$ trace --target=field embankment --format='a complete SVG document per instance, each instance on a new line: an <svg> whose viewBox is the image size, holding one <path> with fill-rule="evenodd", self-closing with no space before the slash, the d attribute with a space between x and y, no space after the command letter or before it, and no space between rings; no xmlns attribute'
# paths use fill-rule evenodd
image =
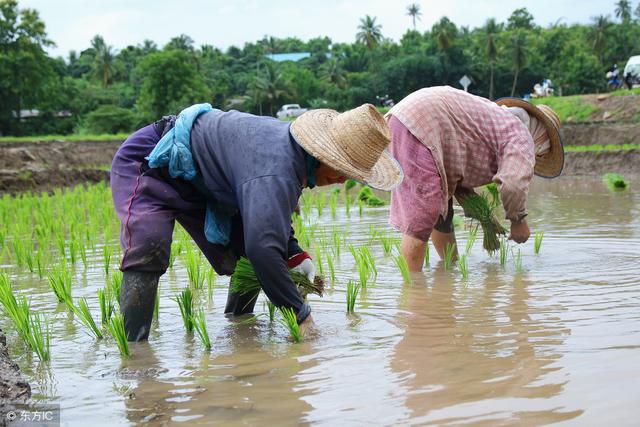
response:
<svg viewBox="0 0 640 427"><path fill-rule="evenodd" d="M18 365L10 359L6 343L6 338L0 329L0 414L5 414L10 410L14 409L14 405L23 404L31 397L31 389L29 385L21 375ZM6 421L3 416L0 420L0 426L4 426Z"/></svg>

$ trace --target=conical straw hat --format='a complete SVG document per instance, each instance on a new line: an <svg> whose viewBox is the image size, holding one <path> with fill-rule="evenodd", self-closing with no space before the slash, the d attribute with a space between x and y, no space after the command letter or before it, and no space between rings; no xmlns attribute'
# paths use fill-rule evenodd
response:
<svg viewBox="0 0 640 427"><path fill-rule="evenodd" d="M559 118L552 108L546 105L535 105L529 102L519 98L502 98L495 101L499 105L509 107L520 107L539 120L545 125L550 142L550 149L546 154L536 156L536 161L534 169L534 173L539 176L547 178L554 178L561 174L564 164L564 153L562 141L559 130L560 126L560 122Z"/></svg>
<svg viewBox="0 0 640 427"><path fill-rule="evenodd" d="M365 104L357 108L341 113L328 109L319 109L306 112L293 122L290 129L293 136L302 147L321 162L349 177L378 189L389 191L399 184L403 178L403 172L397 161L386 150L390 142L390 130L382 115L370 104Z"/></svg>

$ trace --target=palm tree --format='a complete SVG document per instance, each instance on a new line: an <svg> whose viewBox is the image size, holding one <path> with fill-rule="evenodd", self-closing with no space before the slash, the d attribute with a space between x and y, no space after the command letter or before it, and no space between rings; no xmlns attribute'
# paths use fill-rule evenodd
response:
<svg viewBox="0 0 640 427"><path fill-rule="evenodd" d="M420 10L420 5L416 4L418 3L413 3L408 6L407 7L407 15L411 16L414 30L416 30L416 20L420 20L420 18L422 14Z"/></svg>
<svg viewBox="0 0 640 427"><path fill-rule="evenodd" d="M109 81L114 73L114 61L115 55L112 47L106 44L102 36L96 35L91 41L91 46L94 52L94 62L93 67L94 71L94 75L100 78L103 87L106 87L109 83Z"/></svg>
<svg viewBox="0 0 640 427"><path fill-rule="evenodd" d="M606 41L611 23L608 17L601 14L600 16L593 18L594 24L591 31L593 40L593 48L596 53L601 64L605 63L604 62L604 54L606 47Z"/></svg>
<svg viewBox="0 0 640 427"><path fill-rule="evenodd" d="M615 14L617 18L620 18L622 22L627 23L631 18L631 6L629 1L625 0L619 0L616 4Z"/></svg>
<svg viewBox="0 0 640 427"><path fill-rule="evenodd" d="M382 40L381 25L376 24L376 17L372 17L366 14L365 18L360 18L360 24L358 27L359 32L356 35L356 41L365 44L370 51Z"/></svg>
<svg viewBox="0 0 640 427"><path fill-rule="evenodd" d="M524 67L526 63L527 56L526 47L527 40L526 39L526 33L519 31L512 37L512 56L514 68L514 79L511 94L512 98L514 96L518 77L519 73Z"/></svg>
<svg viewBox="0 0 640 427"><path fill-rule="evenodd" d="M436 43L439 50L444 51L448 51L453 47L454 41L457 35L457 29L454 23L453 23L446 17L444 17L433 26L432 31L436 38Z"/></svg>
<svg viewBox="0 0 640 427"><path fill-rule="evenodd" d="M494 100L494 73L495 65L497 58L497 52L496 37L498 30L498 26L494 17L487 20L485 26L485 30L487 38L486 52L490 67L490 76L489 99Z"/></svg>
<svg viewBox="0 0 640 427"><path fill-rule="evenodd" d="M269 103L270 113L273 117L273 104L282 98L290 96L288 84L284 79L282 73L280 72L272 61L266 61L263 71L265 73L257 78L255 84L256 96L260 101L265 100Z"/></svg>
<svg viewBox="0 0 640 427"><path fill-rule="evenodd" d="M341 65L335 56L326 61L324 64L323 63L320 74L320 79L328 83L333 84L342 89L346 87L346 78L345 73Z"/></svg>

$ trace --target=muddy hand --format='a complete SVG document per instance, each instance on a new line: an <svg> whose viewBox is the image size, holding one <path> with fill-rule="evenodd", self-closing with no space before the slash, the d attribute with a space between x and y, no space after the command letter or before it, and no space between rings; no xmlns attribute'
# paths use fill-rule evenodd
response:
<svg viewBox="0 0 640 427"><path fill-rule="evenodd" d="M309 314L305 320L299 325L301 334L303 336L310 330L313 328L314 324L311 314Z"/></svg>

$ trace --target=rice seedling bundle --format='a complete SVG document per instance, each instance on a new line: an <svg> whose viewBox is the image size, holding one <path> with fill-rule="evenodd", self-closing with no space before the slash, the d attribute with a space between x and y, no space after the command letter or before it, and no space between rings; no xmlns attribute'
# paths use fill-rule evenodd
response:
<svg viewBox="0 0 640 427"><path fill-rule="evenodd" d="M128 342L128 338L126 334L123 315L121 313L117 313L112 317L107 325L107 329L111 335L115 340L121 355L127 358L130 354Z"/></svg>
<svg viewBox="0 0 640 427"><path fill-rule="evenodd" d="M394 261L396 265L400 271L402 275L404 282L408 284L411 283L411 275L410 273L408 264L406 260L402 254L400 254L394 257Z"/></svg>
<svg viewBox="0 0 640 427"><path fill-rule="evenodd" d="M282 319L279 319L280 323L284 325L288 329L291 336L292 340L296 343L302 342L303 338L300 326L297 322L297 317L295 311L291 308L284 307L280 307L279 309Z"/></svg>
<svg viewBox="0 0 640 427"><path fill-rule="evenodd" d="M499 202L494 198L493 202L489 202L488 197L482 194L473 193L465 196L462 201L462 205L465 215L470 218L474 219L478 221L483 230L483 247L489 252L493 252L499 249L500 243L498 236L506 234L506 229L497 222L493 214Z"/></svg>
<svg viewBox="0 0 640 427"><path fill-rule="evenodd" d="M193 326L195 330L200 338L206 350L208 351L212 349L210 338L207 330L206 323L206 317L203 309L201 308L194 313L192 320Z"/></svg>
<svg viewBox="0 0 640 427"><path fill-rule="evenodd" d="M445 245L445 256L443 261L445 270L449 270L451 267L453 260L455 252L456 246L454 243L449 243Z"/></svg>
<svg viewBox="0 0 640 427"><path fill-rule="evenodd" d="M92 316L88 306L86 298L82 298L78 301L77 305L72 304L68 305L71 310L78 318L91 332L97 339L102 339L103 337L101 330L97 326Z"/></svg>
<svg viewBox="0 0 640 427"><path fill-rule="evenodd" d="M363 202L372 207L377 206L383 206L385 203L373 193L372 188L365 186L361 188L358 194L358 200Z"/></svg>
<svg viewBox="0 0 640 427"><path fill-rule="evenodd" d="M237 262L235 270L231 277L230 286L232 291L243 295L256 293L256 299L258 293L261 289L260 283L250 262L247 258L243 257ZM303 274L294 271L290 271L291 277L298 290L304 299L310 293L322 296L324 291L324 279L317 275L312 282Z"/></svg>
<svg viewBox="0 0 640 427"><path fill-rule="evenodd" d="M603 176L603 180L608 187L613 190L623 190L627 188L629 184L620 174L616 173L607 173Z"/></svg>
<svg viewBox="0 0 640 427"><path fill-rule="evenodd" d="M347 284L346 292L347 306L347 313L354 313L355 303L360 290L360 284L349 280Z"/></svg>
<svg viewBox="0 0 640 427"><path fill-rule="evenodd" d="M536 231L534 239L534 252L535 254L539 254L542 242L544 235L544 231Z"/></svg>
<svg viewBox="0 0 640 427"><path fill-rule="evenodd" d="M194 328L193 319L193 294L190 288L188 287L183 290L183 291L176 295L174 299L178 304L183 321L184 327L187 332L192 332Z"/></svg>

